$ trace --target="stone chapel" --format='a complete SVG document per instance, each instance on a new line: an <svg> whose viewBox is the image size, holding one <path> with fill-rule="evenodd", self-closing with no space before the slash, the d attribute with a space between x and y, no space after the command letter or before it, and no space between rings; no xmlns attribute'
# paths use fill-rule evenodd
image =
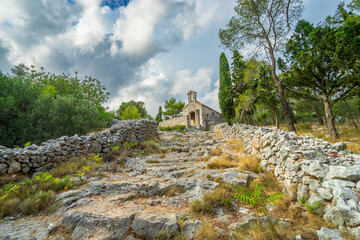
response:
<svg viewBox="0 0 360 240"><path fill-rule="evenodd" d="M218 112L207 106L197 101L197 93L191 90L187 95L188 97L188 104L183 108L182 112L182 116L173 118L160 122L158 126L167 126L184 125L188 128L194 128L204 130L212 130L216 124L225 122L222 115Z"/></svg>

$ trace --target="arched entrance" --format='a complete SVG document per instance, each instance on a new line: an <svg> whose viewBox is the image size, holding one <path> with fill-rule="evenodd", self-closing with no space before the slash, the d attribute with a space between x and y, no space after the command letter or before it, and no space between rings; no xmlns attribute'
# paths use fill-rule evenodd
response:
<svg viewBox="0 0 360 240"><path fill-rule="evenodd" d="M190 126L195 126L195 112L191 112L189 115L190 115Z"/></svg>

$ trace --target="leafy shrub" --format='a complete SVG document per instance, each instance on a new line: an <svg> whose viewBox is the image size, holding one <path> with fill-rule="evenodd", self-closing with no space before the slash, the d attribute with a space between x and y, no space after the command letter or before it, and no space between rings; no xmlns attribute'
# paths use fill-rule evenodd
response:
<svg viewBox="0 0 360 240"><path fill-rule="evenodd" d="M252 190L249 190L239 187L234 186L232 187L238 191L234 193L234 197L238 200L247 204L252 207L254 207L257 211L258 215L264 215L267 211L266 205L269 203L276 205L277 202L279 198L281 198L284 194L280 192L273 194L268 195L264 193L264 189L262 184L257 182L254 186Z"/></svg>

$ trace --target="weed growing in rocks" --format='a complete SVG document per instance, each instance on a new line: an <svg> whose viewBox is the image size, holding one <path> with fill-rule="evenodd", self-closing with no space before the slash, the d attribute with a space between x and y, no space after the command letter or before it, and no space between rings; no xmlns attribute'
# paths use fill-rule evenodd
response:
<svg viewBox="0 0 360 240"><path fill-rule="evenodd" d="M103 164L102 161L102 157L100 157L100 154L96 154L96 155L93 153L92 152L90 157L87 158L94 161L99 164Z"/></svg>
<svg viewBox="0 0 360 240"><path fill-rule="evenodd" d="M265 215L267 212L267 204L271 204L275 205L278 201L278 199L284 196L284 192L280 192L268 195L264 193L264 188L262 184L258 182L257 181L254 185L253 189L249 190L239 187L233 186L233 188L238 192L234 193L234 197L238 200L245 203L251 207L255 208L257 212L258 222L259 220L259 215Z"/></svg>
<svg viewBox="0 0 360 240"><path fill-rule="evenodd" d="M157 142L158 140L156 138L152 138L145 141L140 144L142 150L142 154L146 156L155 154L159 152L160 152L160 150L159 146Z"/></svg>

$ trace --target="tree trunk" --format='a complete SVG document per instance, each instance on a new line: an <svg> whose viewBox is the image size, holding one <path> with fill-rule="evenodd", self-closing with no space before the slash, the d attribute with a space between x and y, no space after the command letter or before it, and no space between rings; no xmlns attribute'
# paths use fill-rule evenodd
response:
<svg viewBox="0 0 360 240"><path fill-rule="evenodd" d="M275 119L276 127L279 128L279 123L278 114L275 110Z"/></svg>
<svg viewBox="0 0 360 240"><path fill-rule="evenodd" d="M289 132L295 132L296 134L296 129L294 123L290 106L285 97L283 88L282 83L278 78L276 74L276 62L274 54L272 49L271 48L268 52L270 56L271 60L271 71L273 79L278 90L278 94L284 113L287 127ZM269 47L271 46L269 42Z"/></svg>
<svg viewBox="0 0 360 240"><path fill-rule="evenodd" d="M247 124L247 114L245 109L244 114L244 124Z"/></svg>
<svg viewBox="0 0 360 240"><path fill-rule="evenodd" d="M350 121L354 126L357 130L358 128L358 127L356 123L352 114L351 109L345 100L344 101L346 108L347 106L349 117L350 117Z"/></svg>
<svg viewBox="0 0 360 240"><path fill-rule="evenodd" d="M289 104L286 99L284 95L283 87L280 81L276 82L275 82L278 89L278 95L283 108L286 122L288 130L293 132L297 132L296 131L294 123L292 116L291 109ZM277 80L277 76L275 76L276 78Z"/></svg>
<svg viewBox="0 0 360 240"><path fill-rule="evenodd" d="M243 109L241 110L240 119L239 118L241 124L242 119L244 118L245 120L245 116L246 112L245 114L245 109ZM244 123L245 125L245 121L244 119Z"/></svg>
<svg viewBox="0 0 360 240"><path fill-rule="evenodd" d="M323 117L320 112L317 106L316 105L315 103L313 106L313 108L318 119L318 121L320 125L324 125L324 121Z"/></svg>
<svg viewBox="0 0 360 240"><path fill-rule="evenodd" d="M333 118L332 108L330 102L330 101L327 96L323 94L324 107L325 111L326 120L328 129L331 139L338 139L339 137L335 127L334 116Z"/></svg>

